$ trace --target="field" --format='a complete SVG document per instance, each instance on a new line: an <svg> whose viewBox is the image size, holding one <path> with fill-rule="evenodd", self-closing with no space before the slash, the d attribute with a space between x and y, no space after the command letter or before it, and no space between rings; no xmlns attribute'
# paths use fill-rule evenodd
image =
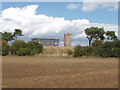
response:
<svg viewBox="0 0 120 90"><path fill-rule="evenodd" d="M9 56L4 56L2 60L3 64L3 69L2 67L3 73L2 71L3 77L3 88L117 88L118 82L118 60L115 58L79 58L55 57L27 57Z"/></svg>

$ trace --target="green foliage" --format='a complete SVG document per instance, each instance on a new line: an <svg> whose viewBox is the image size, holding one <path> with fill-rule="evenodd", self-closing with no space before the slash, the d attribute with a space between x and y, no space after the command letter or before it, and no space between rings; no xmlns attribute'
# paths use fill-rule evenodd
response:
<svg viewBox="0 0 120 90"><path fill-rule="evenodd" d="M80 57L84 55L84 51L81 46L77 45L79 46L77 46L74 48L74 52L73 56L76 57Z"/></svg>
<svg viewBox="0 0 120 90"><path fill-rule="evenodd" d="M40 42L34 41L29 41L27 44L27 49L28 47L31 51L30 50L30 55L34 55L42 52L43 51L43 47L42 44L38 43Z"/></svg>
<svg viewBox="0 0 120 90"><path fill-rule="evenodd" d="M43 51L43 47L41 43L40 45L40 43L35 41L31 41L27 43L24 43L26 42L19 40L17 40L13 42L11 48L11 53L14 55L25 56L34 55L42 52Z"/></svg>
<svg viewBox="0 0 120 90"><path fill-rule="evenodd" d="M94 51L93 53L94 49L92 46L88 46L83 48L84 52L85 57L86 56L90 56L94 55Z"/></svg>
<svg viewBox="0 0 120 90"><path fill-rule="evenodd" d="M116 40L118 41L106 42L104 43L102 47L103 50L102 57L120 57L120 40Z"/></svg>
<svg viewBox="0 0 120 90"><path fill-rule="evenodd" d="M5 56L9 54L10 47L7 43L7 41L3 40L2 43L2 56Z"/></svg>
<svg viewBox="0 0 120 90"><path fill-rule="evenodd" d="M93 38L99 40L97 39L104 40L104 35L105 33L104 28L92 27L89 28L87 28L86 27L85 32L87 36L88 41L89 39L89 46L91 46L91 42Z"/></svg>
<svg viewBox="0 0 120 90"><path fill-rule="evenodd" d="M66 50L68 55L72 55L73 54L73 50L72 49L68 49Z"/></svg>
<svg viewBox="0 0 120 90"><path fill-rule="evenodd" d="M116 36L114 31L107 31L106 34L108 40L116 40L117 38L117 36Z"/></svg>
<svg viewBox="0 0 120 90"><path fill-rule="evenodd" d="M92 42L92 46L102 46L103 42L102 40L95 40Z"/></svg>
<svg viewBox="0 0 120 90"><path fill-rule="evenodd" d="M17 41L17 36L24 36L22 34L22 30L20 29L15 29L14 33L13 34L10 32L6 32L2 33L2 40L10 41L15 39L15 37Z"/></svg>
<svg viewBox="0 0 120 90"><path fill-rule="evenodd" d="M29 56L30 55L30 51L29 48L20 48L19 52L18 50L16 54L20 56Z"/></svg>
<svg viewBox="0 0 120 90"><path fill-rule="evenodd" d="M17 55L17 52L22 48L26 48L26 46L27 46L25 42L21 40L17 40L13 42L11 48L11 52L13 55Z"/></svg>
<svg viewBox="0 0 120 90"><path fill-rule="evenodd" d="M13 35L16 39L17 41L17 36L23 36L22 31L21 29L15 29L15 33L14 31Z"/></svg>
<svg viewBox="0 0 120 90"><path fill-rule="evenodd" d="M10 41L13 40L13 36L12 33L8 32L4 32L3 34L2 32L2 40Z"/></svg>
<svg viewBox="0 0 120 90"><path fill-rule="evenodd" d="M89 46L84 47L78 46L76 46L74 50L74 56L77 57L85 55L86 56L90 56L105 57L120 57L120 40L114 40L116 41L109 42L105 42L100 45L98 44L99 45Z"/></svg>

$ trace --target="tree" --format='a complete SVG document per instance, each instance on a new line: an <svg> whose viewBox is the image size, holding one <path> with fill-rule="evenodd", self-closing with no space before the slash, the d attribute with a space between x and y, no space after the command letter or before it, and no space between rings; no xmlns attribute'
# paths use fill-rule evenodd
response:
<svg viewBox="0 0 120 90"><path fill-rule="evenodd" d="M10 32L3 32L2 35L2 40L10 41L16 39L17 41L17 36L24 36L22 34L22 30L20 29L15 29L14 33L13 34Z"/></svg>
<svg viewBox="0 0 120 90"><path fill-rule="evenodd" d="M16 55L23 56L29 56L30 54L30 49L28 48L20 48L19 51L17 51Z"/></svg>
<svg viewBox="0 0 120 90"><path fill-rule="evenodd" d="M10 47L7 42L8 41L4 40L2 42L2 56L8 55L9 53Z"/></svg>
<svg viewBox="0 0 120 90"><path fill-rule="evenodd" d="M34 55L42 52L43 50L43 45L36 41L30 41L27 43L27 47L30 51L30 55Z"/></svg>
<svg viewBox="0 0 120 90"><path fill-rule="evenodd" d="M15 29L15 33L14 31L13 35L17 41L17 36L23 36L22 31L21 29Z"/></svg>
<svg viewBox="0 0 120 90"><path fill-rule="evenodd" d="M91 46L91 42L93 38L97 40L104 40L104 35L105 33L104 28L92 27L88 28L87 29L86 27L85 32L87 36L88 41L89 39L89 46Z"/></svg>
<svg viewBox="0 0 120 90"><path fill-rule="evenodd" d="M8 32L4 32L3 34L2 32L2 40L10 41L13 40L13 36L12 33Z"/></svg>
<svg viewBox="0 0 120 90"><path fill-rule="evenodd" d="M11 51L12 55L17 55L17 52L22 48L26 48L26 43L24 41L20 40L17 40L13 42L11 47Z"/></svg>
<svg viewBox="0 0 120 90"><path fill-rule="evenodd" d="M116 40L117 38L117 36L116 36L114 31L107 31L106 34L108 40Z"/></svg>

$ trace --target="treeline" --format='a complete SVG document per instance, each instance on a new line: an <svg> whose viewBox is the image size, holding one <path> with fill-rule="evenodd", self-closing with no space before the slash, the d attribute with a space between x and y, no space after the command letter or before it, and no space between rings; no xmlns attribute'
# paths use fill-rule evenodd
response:
<svg viewBox="0 0 120 90"><path fill-rule="evenodd" d="M86 56L90 57L88 56L101 57L114 57L119 58L120 56L120 40L113 41L109 42L104 42L100 40L94 40L96 41L92 42L92 46L82 46L78 45L78 46L66 49L63 50L63 54L67 54L69 58L70 57L81 57ZM15 40L11 45L11 46L6 42L8 41L3 40L2 45L2 54L3 56L11 54L11 55L26 56L33 56L41 53L42 56L42 52L45 52L43 48L42 44L38 43L40 42L31 41L27 42L27 43L21 40ZM54 47L54 51L49 51L53 53L51 54L57 54L55 53L59 51L57 49L60 47L56 47L55 49ZM60 51L62 50L60 49L59 49ZM46 53L49 54L49 53L50 52ZM47 49L50 50L52 49Z"/></svg>
<svg viewBox="0 0 120 90"><path fill-rule="evenodd" d="M75 47L73 56L75 57L86 56L92 56L107 57L120 57L120 40L117 39L117 36L116 36L114 31L109 31L105 32L104 29L105 28L91 27L90 28L86 28L85 31L85 32L87 36L87 38L89 42L89 46L85 47L77 46ZM109 40L109 42L108 42L104 40Z"/></svg>
<svg viewBox="0 0 120 90"><path fill-rule="evenodd" d="M22 31L21 29L15 29L15 31L13 33L9 32L3 32L2 35L2 48L1 52L2 50L1 55L3 56L11 54L12 55L24 56L28 56L35 55L42 52L43 50L43 45L38 42L32 41L27 42L27 43L21 40L18 40L18 36L23 36ZM10 42L12 41L12 44L10 45L7 43Z"/></svg>
<svg viewBox="0 0 120 90"><path fill-rule="evenodd" d="M117 40L109 42L102 42L101 44L101 41L97 40L93 42L92 45L93 46L87 46L83 47L78 45L78 46L75 47L73 54L74 57L91 56L100 57L116 57L116 58L120 57L120 40Z"/></svg>
<svg viewBox="0 0 120 90"><path fill-rule="evenodd" d="M89 46L81 46L79 45L74 48L74 50L68 49L64 52L66 53L67 51L68 56L78 57L87 56L105 57L118 57L116 58L120 57L120 40L117 39L117 36L116 36L114 31L109 31L105 32L104 29L105 28L91 27L90 28L86 28L85 31L85 32L87 36L87 38L89 42ZM43 45L36 41L31 41L27 42L27 43L21 40L17 40L18 38L18 36L23 36L22 31L23 30L18 29L14 29L16 30L12 33L8 32L3 32L2 35L2 53L1 51L2 56L9 55L9 54L21 56L27 56L36 55L42 52L43 50ZM10 45L7 43L10 42L12 41L12 44ZM105 39L108 40L110 41L105 41Z"/></svg>
<svg viewBox="0 0 120 90"><path fill-rule="evenodd" d="M43 51L43 47L42 44L38 43L40 42L31 41L27 42L27 43L21 40L16 40L12 43L11 47L7 42L8 41L3 40L2 43L2 56L5 56L10 54L14 55L23 56L30 56L38 54L42 52Z"/></svg>

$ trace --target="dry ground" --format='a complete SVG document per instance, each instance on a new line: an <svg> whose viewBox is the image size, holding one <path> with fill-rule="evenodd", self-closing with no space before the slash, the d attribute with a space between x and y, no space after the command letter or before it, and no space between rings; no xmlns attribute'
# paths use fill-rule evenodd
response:
<svg viewBox="0 0 120 90"><path fill-rule="evenodd" d="M3 68L2 66L3 74L3 88L46 88L117 88L118 82L117 83L118 78L117 75L118 67L117 69L118 64L118 60L114 58L103 59L99 58L75 58L47 57L24 57L10 56L6 56L4 57L3 58Z"/></svg>

